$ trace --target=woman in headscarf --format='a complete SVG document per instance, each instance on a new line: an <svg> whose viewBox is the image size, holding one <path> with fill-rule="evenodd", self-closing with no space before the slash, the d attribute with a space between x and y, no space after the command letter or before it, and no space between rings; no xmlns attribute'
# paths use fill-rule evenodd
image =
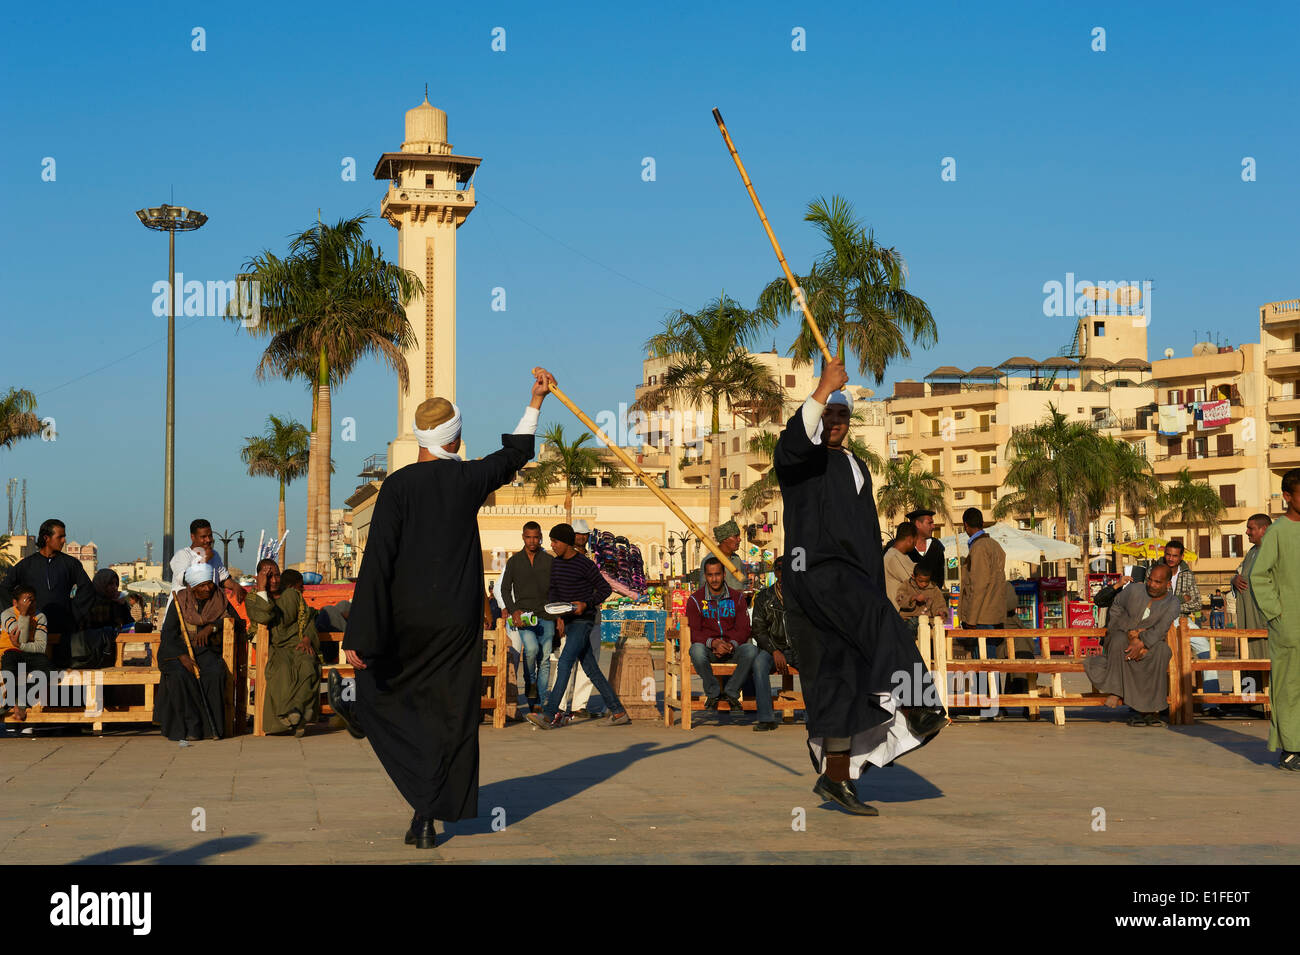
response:
<svg viewBox="0 0 1300 955"><path fill-rule="evenodd" d="M110 569L101 569L91 578L95 596L89 607L87 624L89 628L111 627L116 630L131 624L133 620L129 605L124 602L119 590L120 579L117 573Z"/></svg>
<svg viewBox="0 0 1300 955"><path fill-rule="evenodd" d="M185 588L177 592L163 622L158 653L160 677L153 718L168 739L180 741L220 737L223 724L224 685L228 676L221 652L222 622L230 608L223 589L217 587L213 568L204 562L188 567L184 574Z"/></svg>

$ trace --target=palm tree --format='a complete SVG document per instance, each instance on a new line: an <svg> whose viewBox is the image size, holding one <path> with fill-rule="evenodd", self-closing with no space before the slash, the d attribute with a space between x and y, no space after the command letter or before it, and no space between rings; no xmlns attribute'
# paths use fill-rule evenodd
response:
<svg viewBox="0 0 1300 955"><path fill-rule="evenodd" d="M563 480L565 491L564 503L566 522L572 523L573 498L582 494L584 488L601 476L605 477L611 487L622 487L626 482L624 475L607 461L600 448L585 443L594 437L585 430L574 442L566 443L562 424L552 424L544 434L543 452L539 457L537 466L527 473L527 480L533 485L535 497L545 499L553 485Z"/></svg>
<svg viewBox="0 0 1300 955"><path fill-rule="evenodd" d="M709 527L719 524L720 498L721 442L720 411L723 402L758 421L783 408L785 391L769 369L748 351L759 334L778 323L774 317L765 317L740 305L723 293L694 314L678 310L666 317L663 330L646 341L649 356L670 361L658 384L646 390L633 409L648 411L674 405L711 409L712 458L710 470Z"/></svg>
<svg viewBox="0 0 1300 955"><path fill-rule="evenodd" d="M1070 421L1054 404L1049 404L1047 419L1013 433L1004 452L1008 464L1005 485L1014 488L1009 501L1001 500L993 511L996 516L1045 510L1056 518L1056 539L1067 540L1070 517L1074 517L1077 526L1083 527L1092 508L1106 496L1099 491L1108 486L1107 464L1098 432L1090 423Z"/></svg>
<svg viewBox="0 0 1300 955"><path fill-rule="evenodd" d="M1161 490L1161 485L1154 475L1149 461L1133 444L1107 435L1102 439L1107 468L1110 499L1115 508L1115 531L1117 539L1120 533L1122 515L1128 514L1136 526L1139 513L1155 506Z"/></svg>
<svg viewBox="0 0 1300 955"><path fill-rule="evenodd" d="M825 338L837 348L838 357L845 361L848 350L857 355L859 374L871 373L879 384L889 363L910 356L909 342L926 348L937 342L937 327L926 303L906 290L907 268L899 251L878 245L871 230L865 229L855 216L851 203L836 195L828 201L821 197L810 204L805 218L819 229L828 246L805 275L795 277ZM774 320L789 314L803 314L785 277L773 280L760 295L757 308L760 314ZM807 325L801 321L801 333L790 351L799 362L811 361L818 348Z"/></svg>
<svg viewBox="0 0 1300 955"><path fill-rule="evenodd" d="M1193 480L1189 468L1182 468L1175 483L1162 488L1156 506L1165 513L1160 519L1161 524L1173 524L1187 527L1191 538L1189 548L1198 549L1198 536L1201 523L1207 524L1210 531L1215 529L1226 510L1217 490L1206 482Z"/></svg>
<svg viewBox="0 0 1300 955"><path fill-rule="evenodd" d="M741 513L747 513L761 509L779 494L779 486L774 468L770 466L773 460L778 436L776 432L765 431L749 437L748 450L763 457L769 465L758 480L745 487L740 499ZM862 460L873 474L880 474L885 468L884 459L874 450L850 433L845 442L850 451ZM864 415L856 410L851 417L850 428L855 424L865 424Z"/></svg>
<svg viewBox="0 0 1300 955"><path fill-rule="evenodd" d="M951 522L946 500L948 488L942 477L926 469L920 454L911 452L899 458L892 458L884 464L882 478L883 482L877 493L877 510L884 514L890 527L884 530L890 531L897 522L897 516L918 509L932 510L939 514L947 524Z"/></svg>
<svg viewBox="0 0 1300 955"><path fill-rule="evenodd" d="M416 275L386 260L363 235L369 212L330 226L319 223L291 239L286 258L264 251L245 263L246 276L260 284L260 320L248 332L270 338L256 372L261 379L269 373L288 378L306 374L315 389L308 475L309 509L306 534L306 563L326 576L330 573L329 534L331 435L332 431L331 386L347 377L363 357L378 356L394 370L403 389L410 386L403 350L414 346L415 336L405 315L405 306L425 289ZM229 320L243 320L232 313Z"/></svg>
<svg viewBox="0 0 1300 955"><path fill-rule="evenodd" d="M10 534L4 534L0 536L0 570L6 570L17 562L9 555L11 539Z"/></svg>
<svg viewBox="0 0 1300 955"><path fill-rule="evenodd" d="M247 437L240 459L247 465L250 476L263 476L278 479L279 493L277 526L279 545L277 562L282 563L286 527L285 498L286 486L308 473L310 436L307 428L297 420L269 415L264 435Z"/></svg>
<svg viewBox="0 0 1300 955"><path fill-rule="evenodd" d="M0 397L0 448L8 449L20 440L37 436L42 432L42 421L36 413L36 396L28 390L11 387L6 394Z"/></svg>

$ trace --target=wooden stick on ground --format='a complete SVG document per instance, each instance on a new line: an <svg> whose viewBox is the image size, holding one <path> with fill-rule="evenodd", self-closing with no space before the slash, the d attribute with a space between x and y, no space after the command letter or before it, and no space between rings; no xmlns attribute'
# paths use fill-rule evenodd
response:
<svg viewBox="0 0 1300 955"><path fill-rule="evenodd" d="M552 377L549 384L550 392L562 403L627 466L641 479L647 489L651 490L705 545L710 552L720 560L725 568L738 578L744 578L734 562L722 552L711 536L705 533L659 486L654 479L645 473L627 453L602 431L557 385ZM533 368L533 374L541 374L542 368Z"/></svg>
<svg viewBox="0 0 1300 955"><path fill-rule="evenodd" d="M832 357L826 342L812 315L804 294L788 265L735 146L728 132L718 109L714 108L712 112L728 150L739 172L788 282L825 361L830 362Z"/></svg>

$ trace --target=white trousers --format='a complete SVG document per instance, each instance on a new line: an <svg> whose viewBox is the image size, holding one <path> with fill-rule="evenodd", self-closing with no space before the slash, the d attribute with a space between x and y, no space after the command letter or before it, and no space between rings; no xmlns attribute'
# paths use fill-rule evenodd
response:
<svg viewBox="0 0 1300 955"><path fill-rule="evenodd" d="M570 681L561 704L561 709L571 712L585 709L593 690L593 685L580 666L574 666L570 677ZM589 633L589 640L598 662L600 649L600 633L601 623L599 610L595 615L595 622ZM554 685L558 669L558 658L563 646L562 640L551 653L550 659L548 692Z"/></svg>

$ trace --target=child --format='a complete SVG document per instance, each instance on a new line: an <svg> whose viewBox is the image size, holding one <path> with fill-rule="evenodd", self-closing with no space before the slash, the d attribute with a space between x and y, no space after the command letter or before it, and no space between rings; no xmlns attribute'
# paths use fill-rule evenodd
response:
<svg viewBox="0 0 1300 955"><path fill-rule="evenodd" d="M28 678L37 671L49 672L52 666L46 654L47 624L44 614L32 614L31 610L35 597L34 588L20 583L12 589L13 604L0 615L0 670L11 675L4 683L4 698L0 700L0 718L6 716L12 706L19 721L26 720L27 686L19 686L18 677L20 664L24 666ZM11 702L8 698L11 686L16 698Z"/></svg>
<svg viewBox="0 0 1300 955"><path fill-rule="evenodd" d="M898 589L895 595L895 605L899 607L901 615L914 634L918 627L918 618L923 613L947 621L948 617L948 601L942 590L931 583L930 572L921 565L917 565L912 574Z"/></svg>

